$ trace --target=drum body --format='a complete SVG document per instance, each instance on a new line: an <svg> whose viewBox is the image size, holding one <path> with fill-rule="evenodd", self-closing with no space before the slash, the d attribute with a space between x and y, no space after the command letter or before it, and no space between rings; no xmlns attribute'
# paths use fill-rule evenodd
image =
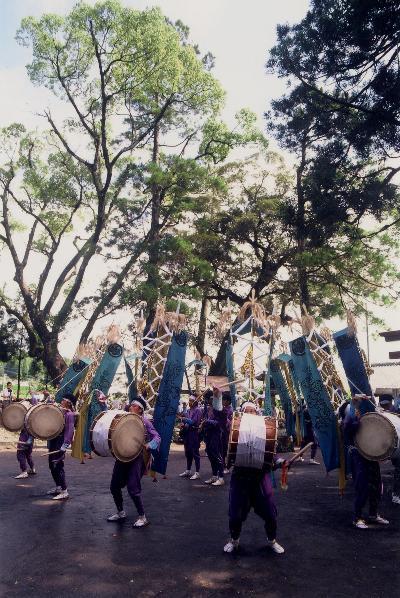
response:
<svg viewBox="0 0 400 598"><path fill-rule="evenodd" d="M355 444L360 453L367 459L377 461L383 461L390 458L400 458L400 417L395 414L387 412L379 412L375 411L366 414L361 417L360 426L355 438Z"/></svg>
<svg viewBox="0 0 400 598"><path fill-rule="evenodd" d="M90 430L90 443L93 451L98 455L103 457L112 456L118 460L124 462L129 462L135 459L141 452L143 448L145 440L145 427L139 415L116 409L105 411L100 413L94 420Z"/></svg>
<svg viewBox="0 0 400 598"><path fill-rule="evenodd" d="M232 466L261 469L265 466L272 466L273 462L273 457L276 451L277 435L277 422L276 418L244 413L235 412L232 418L232 422L230 431L227 457L228 467Z"/></svg>
<svg viewBox="0 0 400 598"><path fill-rule="evenodd" d="M37 439L46 440L50 440L57 437L63 431L65 423L63 410L57 404L45 404L41 403L30 407L25 417L25 426L30 435Z"/></svg>
<svg viewBox="0 0 400 598"><path fill-rule="evenodd" d="M25 418L27 412L31 406L30 402L27 399L26 401L14 402L10 403L3 408L2 413L2 424L5 429L12 432L20 431L23 427Z"/></svg>

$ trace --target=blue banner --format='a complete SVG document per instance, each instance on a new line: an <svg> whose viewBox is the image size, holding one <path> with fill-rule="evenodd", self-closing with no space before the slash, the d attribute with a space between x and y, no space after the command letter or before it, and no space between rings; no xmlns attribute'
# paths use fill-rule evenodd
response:
<svg viewBox="0 0 400 598"><path fill-rule="evenodd" d="M235 380L234 364L233 359L233 348L232 344L229 339L226 343L226 368L227 372L228 380L231 381ZM236 384L231 384L229 385L232 403L232 407L235 411L237 405L236 388Z"/></svg>
<svg viewBox="0 0 400 598"><path fill-rule="evenodd" d="M107 395L112 384L113 380L122 358L123 351L123 347L117 343L111 343L107 348L104 354L93 379L91 385L91 390L98 389Z"/></svg>
<svg viewBox="0 0 400 598"><path fill-rule="evenodd" d="M285 424L287 435L294 438L296 433L290 394L285 380L280 367L278 358L271 360L271 375L276 390L279 395L281 403L285 416Z"/></svg>
<svg viewBox="0 0 400 598"><path fill-rule="evenodd" d="M182 332L174 335L169 350L154 410L153 423L161 438L161 443L159 449L155 454L152 470L164 475L166 473L171 441L180 399L182 385L185 368L185 359L187 343L187 332Z"/></svg>
<svg viewBox="0 0 400 598"><path fill-rule="evenodd" d="M370 384L368 375L356 335L349 334L348 327L333 334L333 336L338 352L340 358L342 362L352 395L357 394L365 394L372 397L372 390Z"/></svg>
<svg viewBox="0 0 400 598"><path fill-rule="evenodd" d="M340 452L337 429L337 420L329 396L325 387L320 373L304 336L290 342L290 346L295 372L300 384L303 396L306 402L311 419L314 432L318 440L327 472L340 466Z"/></svg>
<svg viewBox="0 0 400 598"><path fill-rule="evenodd" d="M89 359L83 358L75 362L70 365L63 378L60 385L60 389L56 392L55 399L56 403L60 403L63 397L67 393L73 393L76 388L84 375L85 375L87 366L92 362Z"/></svg>

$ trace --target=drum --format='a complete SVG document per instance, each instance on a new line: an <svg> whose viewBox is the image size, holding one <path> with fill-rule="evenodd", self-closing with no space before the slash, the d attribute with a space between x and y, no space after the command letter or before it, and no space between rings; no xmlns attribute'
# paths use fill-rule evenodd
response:
<svg viewBox="0 0 400 598"><path fill-rule="evenodd" d="M19 431L23 428L24 424L25 417L27 412L31 406L30 402L27 400L16 402L10 403L3 408L2 413L2 424L5 429L11 432Z"/></svg>
<svg viewBox="0 0 400 598"><path fill-rule="evenodd" d="M63 410L57 404L46 404L42 403L34 406L31 406L25 417L25 426L30 435L31 435L35 438L43 440L50 440L57 437L63 431L65 423Z"/></svg>
<svg viewBox="0 0 400 598"><path fill-rule="evenodd" d="M360 426L355 438L355 444L360 453L367 459L375 461L383 461L390 458L396 458L400 457L400 417L392 412L375 412L367 413L361 417Z"/></svg>
<svg viewBox="0 0 400 598"><path fill-rule="evenodd" d="M103 457L112 456L118 460L124 462L129 462L135 459L141 452L143 448L145 440L145 428L141 418L137 415L133 413L128 413L122 410L114 409L102 412L94 420L90 430L90 443L93 451L98 455Z"/></svg>
<svg viewBox="0 0 400 598"><path fill-rule="evenodd" d="M265 466L272 466L273 461L273 457L276 451L277 435L277 422L275 417L268 417L252 414L234 412L230 431L227 457L228 467L232 466L261 469Z"/></svg>

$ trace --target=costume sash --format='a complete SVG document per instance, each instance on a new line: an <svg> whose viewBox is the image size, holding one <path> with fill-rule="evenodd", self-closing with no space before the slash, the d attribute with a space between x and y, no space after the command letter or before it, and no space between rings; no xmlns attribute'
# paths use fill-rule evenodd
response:
<svg viewBox="0 0 400 598"><path fill-rule="evenodd" d="M226 343L226 365L228 380L231 381L235 380L234 366L233 357L233 349L231 340L229 339ZM237 400L236 393L236 386L234 383L229 385L232 403L232 409L236 409Z"/></svg>
<svg viewBox="0 0 400 598"><path fill-rule="evenodd" d="M55 396L55 402L60 403L63 397L67 393L73 393L76 388L84 375L87 367L91 362L89 359L83 358L77 361L72 363L69 367L61 381L60 388L57 392Z"/></svg>
<svg viewBox="0 0 400 598"><path fill-rule="evenodd" d="M279 395L285 416L285 425L288 437L289 436L295 437L296 432L294 422L291 398L286 382L284 379L278 359L273 359L270 366L272 379L277 392Z"/></svg>
<svg viewBox="0 0 400 598"><path fill-rule="evenodd" d="M356 335L349 334L348 327L333 334L333 338L335 342L340 358L342 362L352 395L362 393L372 397L372 390L370 384L368 375Z"/></svg>
<svg viewBox="0 0 400 598"><path fill-rule="evenodd" d="M112 343L107 348L102 358L91 384L91 390L97 389L101 391L106 395L108 394L110 388L117 370L121 361L123 352L123 347L117 343Z"/></svg>
<svg viewBox="0 0 400 598"><path fill-rule="evenodd" d="M326 389L305 337L303 336L296 339L290 343L291 352L295 371L311 418L313 429L318 441L327 471L338 468L340 464L340 452L338 438L336 417Z"/></svg>
<svg viewBox="0 0 400 598"><path fill-rule="evenodd" d="M181 332L173 335L155 405L153 423L161 438L161 443L158 451L155 455L152 470L161 474L165 474L166 472L171 441L180 399L181 390L185 368L185 360L187 341L187 332Z"/></svg>

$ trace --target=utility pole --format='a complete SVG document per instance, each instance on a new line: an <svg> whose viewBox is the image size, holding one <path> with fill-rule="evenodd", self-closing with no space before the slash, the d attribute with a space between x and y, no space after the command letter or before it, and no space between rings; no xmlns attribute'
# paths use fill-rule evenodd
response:
<svg viewBox="0 0 400 598"><path fill-rule="evenodd" d="M22 353L23 334L23 330L21 328L19 347L18 366L18 370L17 391L17 400L19 400L20 396L20 391L21 373Z"/></svg>

